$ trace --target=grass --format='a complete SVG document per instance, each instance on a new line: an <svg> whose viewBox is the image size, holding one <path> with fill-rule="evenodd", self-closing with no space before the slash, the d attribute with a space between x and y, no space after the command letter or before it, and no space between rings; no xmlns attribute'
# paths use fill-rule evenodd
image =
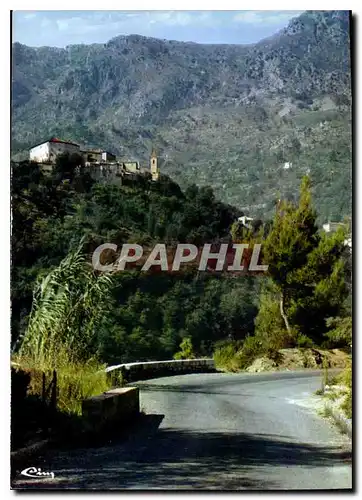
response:
<svg viewBox="0 0 362 500"><path fill-rule="evenodd" d="M334 393L328 393L324 395L326 396L325 397L330 400L333 401L337 400L339 396L338 394Z"/></svg>
<svg viewBox="0 0 362 500"><path fill-rule="evenodd" d="M348 419L352 419L352 393L353 392L349 391L345 398L345 399L341 407L345 414Z"/></svg>
<svg viewBox="0 0 362 500"><path fill-rule="evenodd" d="M26 445L30 437L40 434L65 445L83 444L87 439L87 427L82 414L82 404L83 400L102 393L110 389L113 381L105 371L105 366L94 360L83 362L65 359L62 355L63 363L58 362L53 366L44 362L40 363L29 357L22 357L18 356L11 361L18 363L15 367L18 373L28 374L30 380L25 396L17 398L11 408L12 418L12 445L15 449ZM53 370L56 370L57 379L56 390L56 408L49 404L51 399L50 390L46 394L46 405L42 402L43 386L43 372L45 376L45 390L51 389L51 384L53 377Z"/></svg>
<svg viewBox="0 0 362 500"><path fill-rule="evenodd" d="M347 393L341 408L344 412L347 418L352 419L352 360L342 373L338 377L340 382L347 387Z"/></svg>
<svg viewBox="0 0 362 500"><path fill-rule="evenodd" d="M331 409L329 408L331 407L325 406L323 410L321 412L322 416L326 418L329 418L333 416L333 413Z"/></svg>
<svg viewBox="0 0 362 500"><path fill-rule="evenodd" d="M214 359L216 368L224 371L231 372L237 372L246 368L248 364L244 359L242 350L237 347L236 343L230 343L230 344L219 347L215 350L214 355ZM250 361L250 358L247 360Z"/></svg>
<svg viewBox="0 0 362 500"><path fill-rule="evenodd" d="M229 371L233 371L237 370L236 362L235 361L237 350L237 345L231 342L217 347L214 353L214 359L216 368L225 370Z"/></svg>
<svg viewBox="0 0 362 500"><path fill-rule="evenodd" d="M322 388L317 390L315 393L317 395L324 395L325 398L331 401L335 401L344 394L345 394L342 404L341 403L340 408L348 419L352 419L352 365L351 363L345 368L343 372L329 380L329 385L341 385L345 387L337 392L325 393L324 389L325 383L324 379L322 383ZM328 417L332 416L332 413L329 407L326 407L323 413L323 416Z"/></svg>
<svg viewBox="0 0 362 500"><path fill-rule="evenodd" d="M338 377L339 382L346 386L348 389L352 389L352 365L350 362L349 364Z"/></svg>
<svg viewBox="0 0 362 500"><path fill-rule="evenodd" d="M30 374L31 378L29 389L29 395L36 395L41 397L42 393L42 372L46 374L47 386L51 380L54 368L57 373L57 409L65 414L74 415L81 415L82 401L87 398L104 392L110 389L111 383L105 371L105 365L101 364L94 360L83 362L69 360L65 356L59 355L56 365L51 366L44 361L40 363L29 357L23 357L17 356L13 361L19 365L19 368Z"/></svg>
<svg viewBox="0 0 362 500"><path fill-rule="evenodd" d="M242 343L238 341L231 341L221 342L217 345L213 355L216 367L216 368L232 372L236 372L244 370L253 363L253 362L258 356L262 356L265 352L262 348L261 342L254 336L248 335Z"/></svg>

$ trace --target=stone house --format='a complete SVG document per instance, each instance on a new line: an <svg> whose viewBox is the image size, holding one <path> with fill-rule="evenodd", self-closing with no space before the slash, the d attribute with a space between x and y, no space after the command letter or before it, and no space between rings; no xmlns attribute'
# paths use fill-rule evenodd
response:
<svg viewBox="0 0 362 500"><path fill-rule="evenodd" d="M80 154L80 146L73 142L67 141L54 137L53 137L48 140L39 144L34 145L29 152L29 158L31 161L35 161L39 163L45 163L54 164L58 155L62 154L67 153L71 154L76 153Z"/></svg>
<svg viewBox="0 0 362 500"><path fill-rule="evenodd" d="M329 221L328 223L323 224L323 228L325 232L329 233L330 232L335 232L340 227L346 227L346 224L339 222L333 222Z"/></svg>
<svg viewBox="0 0 362 500"><path fill-rule="evenodd" d="M116 155L114 155L114 154L99 148L94 148L96 149L87 149L81 150L81 153L86 163L111 163L116 162Z"/></svg>
<svg viewBox="0 0 362 500"><path fill-rule="evenodd" d="M122 164L126 172L136 173L140 173L140 167L139 162L135 161L124 161L126 162L122 162Z"/></svg>

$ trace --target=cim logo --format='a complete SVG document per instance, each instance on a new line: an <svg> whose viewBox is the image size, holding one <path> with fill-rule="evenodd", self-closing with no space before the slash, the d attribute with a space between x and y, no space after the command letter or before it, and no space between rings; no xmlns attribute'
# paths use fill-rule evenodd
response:
<svg viewBox="0 0 362 500"><path fill-rule="evenodd" d="M50 478L54 479L55 476L53 472L46 472L41 470L41 468L34 467L30 467L21 471L21 475L33 478L38 478L36 479L43 478Z"/></svg>

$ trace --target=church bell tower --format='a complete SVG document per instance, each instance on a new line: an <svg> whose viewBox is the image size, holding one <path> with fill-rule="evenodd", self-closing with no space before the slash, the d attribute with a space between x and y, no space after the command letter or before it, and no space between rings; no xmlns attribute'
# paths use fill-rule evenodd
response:
<svg viewBox="0 0 362 500"><path fill-rule="evenodd" d="M159 173L157 159L157 155L155 150L153 147L150 159L150 167L152 178L153 181L157 181L159 178Z"/></svg>

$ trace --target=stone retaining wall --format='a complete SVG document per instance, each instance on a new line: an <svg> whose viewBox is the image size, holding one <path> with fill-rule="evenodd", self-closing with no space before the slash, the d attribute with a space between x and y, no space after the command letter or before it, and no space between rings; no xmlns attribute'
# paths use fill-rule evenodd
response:
<svg viewBox="0 0 362 500"><path fill-rule="evenodd" d="M122 374L123 381L129 382L165 376L169 376L181 374L194 373L215 372L215 364L213 359L191 359L189 360L175 360L161 361L141 362L129 363L111 366L106 369L107 372L111 374L111 377L120 373Z"/></svg>

